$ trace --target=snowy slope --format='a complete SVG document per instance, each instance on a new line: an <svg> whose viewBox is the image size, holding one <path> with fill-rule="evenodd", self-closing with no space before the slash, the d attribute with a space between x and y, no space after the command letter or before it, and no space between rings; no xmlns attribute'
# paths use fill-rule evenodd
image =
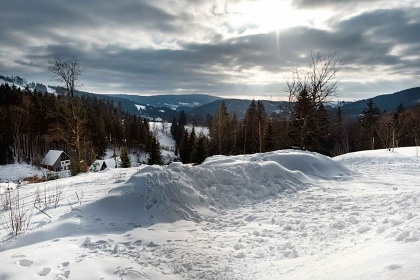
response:
<svg viewBox="0 0 420 280"><path fill-rule="evenodd" d="M50 206L42 208L51 218L35 210L31 230L12 239L0 225L0 279L294 279L419 279L420 271L420 202L420 158L416 156L416 148L403 148L391 152L384 150L361 152L345 155L332 159L313 153L294 151L284 151L231 157L217 156L209 158L201 165L195 166L173 163L166 167L148 166L124 170L115 169L63 179L52 182L23 186L18 189L27 207L32 206L37 188L43 193L54 194L58 187L63 193L57 208ZM1 209L0 222L4 224L8 217Z"/></svg>

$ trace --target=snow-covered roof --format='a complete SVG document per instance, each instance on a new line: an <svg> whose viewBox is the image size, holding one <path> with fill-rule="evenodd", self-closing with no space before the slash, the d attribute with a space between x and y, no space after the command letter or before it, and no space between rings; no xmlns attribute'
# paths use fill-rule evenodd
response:
<svg viewBox="0 0 420 280"><path fill-rule="evenodd" d="M61 155L61 154L65 152L58 150L49 150L49 151L42 161L41 164L49 166L55 165L54 164Z"/></svg>
<svg viewBox="0 0 420 280"><path fill-rule="evenodd" d="M95 160L91 167L92 167L97 163L99 168L101 167L104 162L105 162L107 168L117 168L120 164L121 160L120 157L115 157L117 158L113 158L102 160ZM117 160L117 164L116 162Z"/></svg>

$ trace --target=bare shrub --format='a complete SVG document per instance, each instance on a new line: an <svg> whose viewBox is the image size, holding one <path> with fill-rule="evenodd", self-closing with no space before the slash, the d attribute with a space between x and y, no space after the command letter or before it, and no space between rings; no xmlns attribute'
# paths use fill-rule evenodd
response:
<svg viewBox="0 0 420 280"><path fill-rule="evenodd" d="M48 187L45 184L44 186L42 195L40 190L38 189L36 190L35 195L35 204L39 204L38 205L40 209L42 205L45 208L54 207L56 209L61 199L63 191L58 183L56 183L55 186L54 190L52 190Z"/></svg>
<svg viewBox="0 0 420 280"><path fill-rule="evenodd" d="M4 226L8 233L15 236L22 232L26 231L30 226L33 213L33 207L25 207L24 200L20 197L18 189L15 191L8 191L2 195L1 194L1 199L4 210L3 216L4 220Z"/></svg>

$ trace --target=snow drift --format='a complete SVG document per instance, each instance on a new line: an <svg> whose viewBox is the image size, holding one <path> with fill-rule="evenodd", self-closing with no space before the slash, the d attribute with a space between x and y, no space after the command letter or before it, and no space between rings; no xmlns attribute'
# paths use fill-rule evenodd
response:
<svg viewBox="0 0 420 280"><path fill-rule="evenodd" d="M96 215L105 215L121 221L128 221L140 223L171 222L181 219L196 221L201 221L203 217L213 215L222 210L260 202L266 199L275 197L282 193L292 193L310 186L312 181L311 177L330 179L349 174L348 170L339 163L319 154L299 151L278 151L269 153L229 157L223 156L213 156L199 166L185 165L178 163L172 163L166 167L155 166L142 168L128 180L125 184L110 191L110 195L90 206Z"/></svg>
<svg viewBox="0 0 420 280"><path fill-rule="evenodd" d="M418 183L420 162L417 147L403 149L368 151L345 155L331 159L314 153L293 151L279 151L270 153L229 157L215 156L198 166L175 163L165 167L153 166L124 169L111 169L40 184L31 184L15 188L30 206L34 200L36 189L59 187L63 192L63 199L56 208L45 208L51 219L40 212L34 212L32 230L10 239L3 225L4 219L0 215L0 279L164 279L168 280L191 279L403 279L416 280L420 274L418 263L420 258L420 192Z"/></svg>

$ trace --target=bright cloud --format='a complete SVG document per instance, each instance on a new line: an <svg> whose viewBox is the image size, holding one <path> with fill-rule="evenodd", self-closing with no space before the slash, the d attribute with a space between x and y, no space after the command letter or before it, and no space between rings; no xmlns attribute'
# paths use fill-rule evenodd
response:
<svg viewBox="0 0 420 280"><path fill-rule="evenodd" d="M47 69L48 61L56 57L67 57L75 55L86 70L82 78L83 89L99 93L111 92L152 94L183 92L246 97L273 95L281 98L284 94L284 81L292 68L307 65L312 51L327 55L336 53L342 60L344 69L339 73L343 98L363 98L417 86L420 72L420 38L417 34L420 27L420 4L415 1L362 1L328 0L317 1L301 0L213 0L188 1L184 0L132 1L124 0L117 3L107 0L61 2L52 0L38 1L5 1L0 12L0 75L20 75L29 80L51 83ZM384 87L384 81L391 82L391 86Z"/></svg>

